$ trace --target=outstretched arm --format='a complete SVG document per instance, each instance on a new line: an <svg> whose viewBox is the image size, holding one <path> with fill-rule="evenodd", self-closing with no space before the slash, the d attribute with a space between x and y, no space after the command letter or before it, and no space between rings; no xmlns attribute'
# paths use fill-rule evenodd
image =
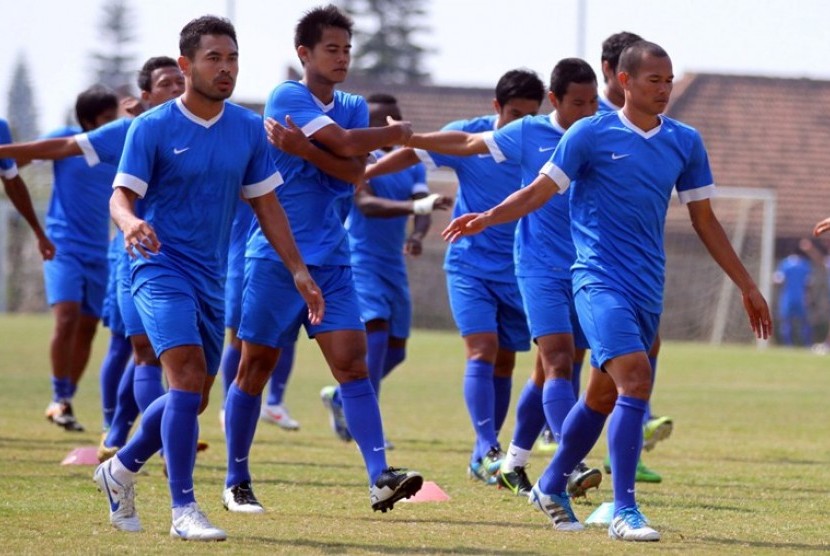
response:
<svg viewBox="0 0 830 556"><path fill-rule="evenodd" d="M335 154L342 157L363 156L379 148L395 145L404 145L412 135L411 123L407 121L400 121L387 117L387 125L382 127L376 127L345 129L336 124L324 126L313 134L314 139L324 145Z"/></svg>
<svg viewBox="0 0 830 556"><path fill-rule="evenodd" d="M688 209L693 227L712 257L741 290L745 310L749 319L751 327L757 338L768 339L772 329L772 321L767 303L754 281L736 254L723 229L712 210L710 201L707 199L688 203Z"/></svg>
<svg viewBox="0 0 830 556"><path fill-rule="evenodd" d="M287 116L285 126L271 118L266 118L264 124L269 142L275 147L291 155L297 156L306 160L327 174L348 183L355 184L362 178L365 166L365 159L361 157L344 157L338 156L317 147L308 139L299 127Z"/></svg>
<svg viewBox="0 0 830 556"><path fill-rule="evenodd" d="M7 144L0 146L0 158L13 158L19 161L44 160L57 160L77 155L81 155L82 151L74 137L60 137L27 142Z"/></svg>
<svg viewBox="0 0 830 556"><path fill-rule="evenodd" d="M272 191L264 195L249 199L251 205L264 234L294 278L295 286L306 302L308 307L308 317L312 324L319 324L323 318L325 306L321 291L311 276L302 258L294 240L288 220L283 209L276 196Z"/></svg>
<svg viewBox="0 0 830 556"><path fill-rule="evenodd" d="M428 215L434 210L445 210L452 206L453 200L448 197L437 194L422 194L415 197L411 200L400 201L377 196L367 182L362 181L358 186L355 192L354 202L361 213L368 217L374 217L387 218L412 214L419 215Z"/></svg>
<svg viewBox="0 0 830 556"><path fill-rule="evenodd" d="M487 154L489 149L484 139L484 135L480 133L474 134L458 131L449 130L422 134L415 133L405 144L409 147L419 148L449 155L466 156L477 154Z"/></svg>
<svg viewBox="0 0 830 556"><path fill-rule="evenodd" d="M463 236L472 235L479 233L488 227L516 220L543 206L560 188L557 183L546 174L542 173L529 185L513 193L498 205L482 213L470 213L462 215L452 220L442 233L442 237L449 242L453 242Z"/></svg>
<svg viewBox="0 0 830 556"><path fill-rule="evenodd" d="M38 242L38 248L43 259L50 260L55 256L55 248L44 232L38 220L31 201L27 186L19 174L11 178L2 178L5 192L15 208L23 217L27 222L35 234Z"/></svg>
<svg viewBox="0 0 830 556"><path fill-rule="evenodd" d="M414 149L409 147L396 150L384 156L377 162L366 167L365 176L366 180L379 176L399 172L416 164L420 161Z"/></svg>

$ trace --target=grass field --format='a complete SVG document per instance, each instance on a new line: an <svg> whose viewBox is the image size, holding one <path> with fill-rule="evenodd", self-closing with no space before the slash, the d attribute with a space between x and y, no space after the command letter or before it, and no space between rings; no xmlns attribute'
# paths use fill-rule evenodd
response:
<svg viewBox="0 0 830 556"><path fill-rule="evenodd" d="M669 553L768 554L830 551L830 409L830 360L804 351L664 343L654 409L675 419L674 435L644 457L647 464L665 475L662 485L638 485L640 506L664 536L660 544L638 545L608 540L605 528L593 526L578 535L554 532L543 515L506 491L470 482L464 474L472 437L461 394L462 344L455 334L418 331L412 340L408 361L383 385L382 406L388 436L397 446L389 455L390 464L418 469L452 496L447 503L398 504L393 511L384 515L370 511L365 473L356 447L339 442L330 431L317 392L331 381L314 343L301 340L286 400L303 429L293 434L260 424L251 458L257 494L269 511L261 516L232 515L222 509L220 498L224 474L224 447L217 417L219 392L201 420L202 436L211 442L210 450L199 456L196 471L196 494L210 518L229 532L229 542L213 544L186 543L168 538L170 518L168 490L157 461L150 462L139 482L137 504L146 532L131 535L114 531L107 521L107 503L91 482L92 466L60 466L60 461L73 447L97 444L100 414L96 372L106 343L106 330L100 333L90 368L76 400L76 413L91 432L66 433L42 419L49 392L46 349L51 323L49 316L0 316L0 553L89 553L480 554ZM599 503L611 499L609 479L590 498L590 504L576 503L576 514L584 519ZM519 360L513 400L526 379L531 359L526 353ZM530 475L534 479L547 463L544 457L534 453ZM599 467L606 450L602 440L588 462ZM510 442L512 411L500 440Z"/></svg>

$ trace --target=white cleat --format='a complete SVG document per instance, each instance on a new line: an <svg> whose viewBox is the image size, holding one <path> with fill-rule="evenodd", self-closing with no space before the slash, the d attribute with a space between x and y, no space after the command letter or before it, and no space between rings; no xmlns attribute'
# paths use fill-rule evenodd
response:
<svg viewBox="0 0 830 556"><path fill-rule="evenodd" d="M528 498L530 503L548 516L555 530L573 532L584 530L584 526L577 519L571 507L567 492L560 495L548 495L541 492L537 483L532 488Z"/></svg>
<svg viewBox="0 0 830 556"><path fill-rule="evenodd" d="M659 541L661 537L660 533L654 529L648 526L646 519L638 508L623 510L618 516L614 517L609 527L608 533L610 538L626 541Z"/></svg>
<svg viewBox="0 0 830 556"><path fill-rule="evenodd" d="M299 430L300 426L299 422L292 418L288 412L287 408L282 405L266 405L261 406L260 419L263 421L274 424L283 429L292 431Z"/></svg>
<svg viewBox="0 0 830 556"><path fill-rule="evenodd" d="M213 526L199 507L197 503L193 502L183 507L174 509L174 516L177 512L179 517L174 517L170 531L170 536L184 540L199 541L224 541L227 537L225 531Z"/></svg>
<svg viewBox="0 0 830 556"><path fill-rule="evenodd" d="M229 511L237 513L242 513L257 514L266 512L263 507L256 498L249 481L245 481L224 489L223 494L223 505Z"/></svg>
<svg viewBox="0 0 830 556"><path fill-rule="evenodd" d="M127 532L141 532L142 528L135 507L135 491L133 482L118 483L111 474L112 458L97 466L93 478L100 491L105 493L108 497L110 516L110 522L116 529Z"/></svg>

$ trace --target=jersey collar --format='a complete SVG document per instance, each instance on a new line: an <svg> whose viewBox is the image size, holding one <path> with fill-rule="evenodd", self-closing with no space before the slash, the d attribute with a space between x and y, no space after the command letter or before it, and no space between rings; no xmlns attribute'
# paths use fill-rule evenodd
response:
<svg viewBox="0 0 830 556"><path fill-rule="evenodd" d="M625 117L622 110L618 110L617 114L623 125L647 140L648 139L658 134L662 128L663 119L662 115L658 115L660 122L660 124L654 128L648 131L644 131L638 127Z"/></svg>
<svg viewBox="0 0 830 556"><path fill-rule="evenodd" d="M214 124L221 118L224 112L225 105L224 102L220 112L214 117L209 120L202 119L188 110L182 101L181 97L179 97L175 100L177 106L185 117L196 124L206 128L210 128Z"/></svg>
<svg viewBox="0 0 830 556"><path fill-rule="evenodd" d="M549 121L554 129L562 134L566 132L565 128L560 124L555 116L556 112L555 110L549 114Z"/></svg>

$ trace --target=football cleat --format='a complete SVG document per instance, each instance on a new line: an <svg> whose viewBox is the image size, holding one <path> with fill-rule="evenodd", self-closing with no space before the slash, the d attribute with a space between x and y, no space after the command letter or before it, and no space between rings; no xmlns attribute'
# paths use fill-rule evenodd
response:
<svg viewBox="0 0 830 556"><path fill-rule="evenodd" d="M110 522L116 529L127 532L138 532L142 530L141 525L135 507L135 498L134 481L120 483L112 476L111 467L114 460L110 459L96 467L93 478L99 490L107 495L110 515Z"/></svg>
<svg viewBox="0 0 830 556"><path fill-rule="evenodd" d="M348 429L342 405L335 400L336 386L326 386L321 390L320 394L322 402L329 413L329 422L332 430L338 438L345 442L351 441L352 437Z"/></svg>
<svg viewBox="0 0 830 556"><path fill-rule="evenodd" d="M596 468L589 468L584 462L580 462L569 476L567 483L567 493L571 498L584 497L588 489L593 488L598 488L602 480L602 474L600 470Z"/></svg>
<svg viewBox="0 0 830 556"><path fill-rule="evenodd" d="M270 405L264 404L261 409L260 416L260 420L276 425L282 429L292 431L299 430L300 424L291 417L287 409L282 405Z"/></svg>
<svg viewBox="0 0 830 556"><path fill-rule="evenodd" d="M628 541L659 541L661 537L660 533L648 526L648 522L637 507L623 510L618 515L614 517L608 529L609 537L614 539Z"/></svg>
<svg viewBox="0 0 830 556"><path fill-rule="evenodd" d="M548 495L541 492L538 483L532 487L529 497L529 502L548 516L553 525L554 529L562 531L581 531L585 528L577 519L571 507L570 502L566 492L559 495Z"/></svg>
<svg viewBox="0 0 830 556"><path fill-rule="evenodd" d="M418 472L388 467L381 474L370 488L370 500L373 511L380 511L384 513L388 510L393 509L394 504L401 499L409 498L417 493L423 485L423 478Z"/></svg>
<svg viewBox="0 0 830 556"><path fill-rule="evenodd" d="M170 531L170 536L184 540L201 541L224 541L227 537L226 533L222 530L212 525L196 503L192 502L186 506L174 509L174 512L179 513L179 516L173 519Z"/></svg>
<svg viewBox="0 0 830 556"><path fill-rule="evenodd" d="M223 494L223 505L229 511L239 513L264 513L264 509L255 496L252 489L250 481L246 481L224 489Z"/></svg>

